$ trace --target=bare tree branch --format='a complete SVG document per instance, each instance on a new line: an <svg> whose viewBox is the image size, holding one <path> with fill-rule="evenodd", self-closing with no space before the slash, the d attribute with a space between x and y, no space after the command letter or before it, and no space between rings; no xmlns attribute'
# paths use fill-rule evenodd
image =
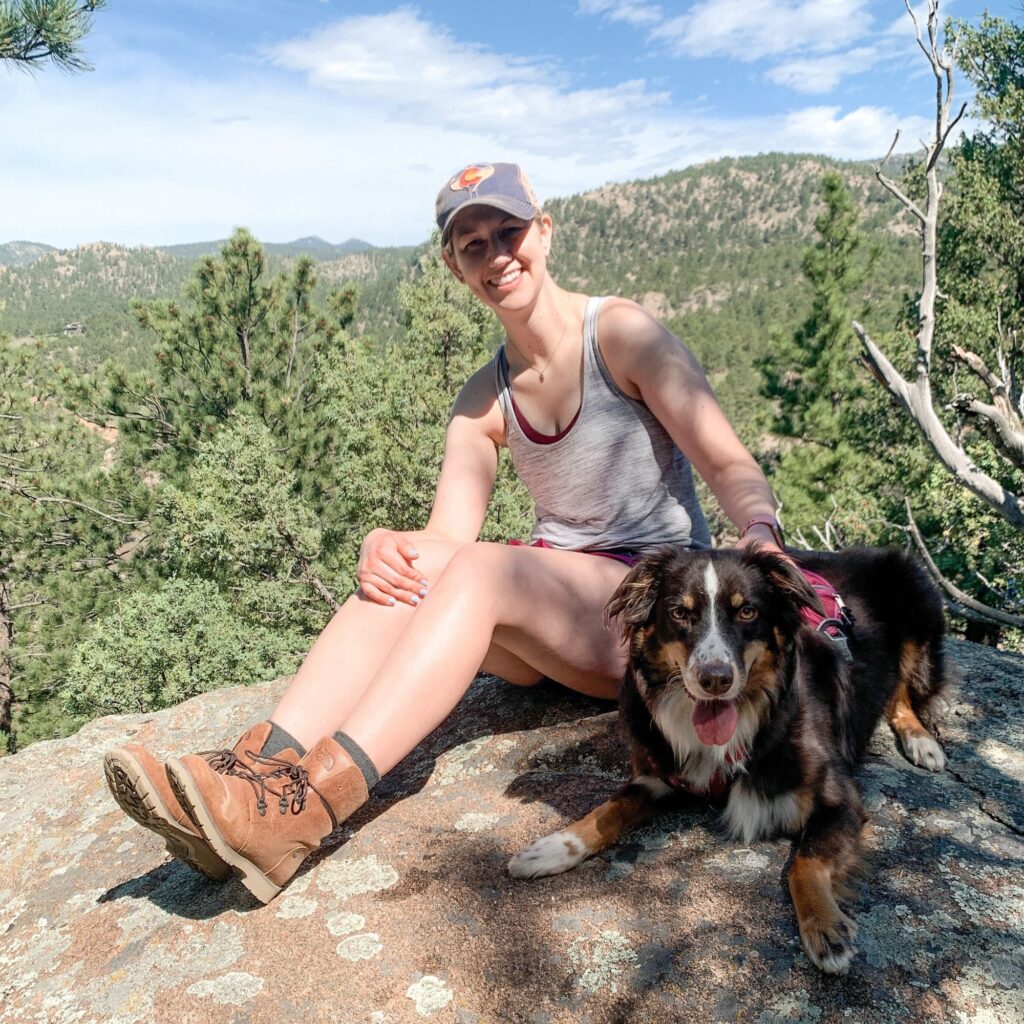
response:
<svg viewBox="0 0 1024 1024"><path fill-rule="evenodd" d="M989 388L993 396L1007 391L1004 383L987 365L978 355L954 344L952 350L956 358L962 362L978 376Z"/></svg>
<svg viewBox="0 0 1024 1024"><path fill-rule="evenodd" d="M908 0L903 0L913 22L918 43L929 62L936 80L935 126L932 140L926 144L926 163L927 200L924 210L889 187L878 169L875 176L921 220L922 250L922 281L918 309L914 379L911 383L898 371L859 323L853 322L853 328L861 342L865 361L873 374L902 405L946 469L963 485L984 501L1019 531L1024 532L1024 499L978 468L961 444L953 440L934 409L931 390L931 376L935 323L935 306L938 293L937 274L937 222L942 190L936 167L939 157L953 127L964 114L963 108L951 122L949 118L953 90L952 59L942 54L938 39L938 0L928 0L927 15L928 46L924 42L921 26ZM1018 429L1011 414L1013 409L1001 410L997 400L995 408L1009 428L1010 451L1015 450ZM976 415L985 416L999 430L999 422L980 408L971 409Z"/></svg>
<svg viewBox="0 0 1024 1024"><path fill-rule="evenodd" d="M888 161L899 139L901 131L897 129L888 151L879 163L875 165L875 176L879 183L898 199L906 209L923 222L925 218L918 205L905 194L893 180L882 174L882 169Z"/></svg>
<svg viewBox="0 0 1024 1024"><path fill-rule="evenodd" d="M981 617L982 620L1019 629L1024 628L1024 618L993 608L978 601L957 587L941 573L931 556L914 520L908 499L905 504L910 532L917 548L930 574L936 582L957 604Z"/></svg>
<svg viewBox="0 0 1024 1024"><path fill-rule="evenodd" d="M932 405L930 391L908 383L871 339L859 323L853 322L853 328L861 341L873 371L883 379L888 390L897 398L914 421L938 458L957 480L988 504L1016 528L1024 533L1024 501L978 468L964 450L954 442L939 419Z"/></svg>
<svg viewBox="0 0 1024 1024"><path fill-rule="evenodd" d="M953 404L956 409L984 419L993 427L1001 443L998 449L1019 468L1024 469L1024 433L1017 430L995 406L981 402L969 394L957 396Z"/></svg>
<svg viewBox="0 0 1024 1024"><path fill-rule="evenodd" d="M308 560L302 552L295 538L283 522L279 522L277 526L278 532L295 558L304 579L311 589L336 612L342 607L332 592L314 573Z"/></svg>

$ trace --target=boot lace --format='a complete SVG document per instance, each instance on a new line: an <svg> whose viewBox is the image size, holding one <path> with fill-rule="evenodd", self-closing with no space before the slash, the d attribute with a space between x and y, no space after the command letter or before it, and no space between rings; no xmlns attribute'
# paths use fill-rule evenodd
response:
<svg viewBox="0 0 1024 1024"><path fill-rule="evenodd" d="M267 813L267 794L277 797L279 813L285 815L290 809L293 814L299 814L304 810L310 789L320 798L332 821L332 828L336 828L338 824L334 813L325 797L310 780L307 769L288 761L246 750L245 755L253 765L261 765L270 770L258 771L235 755L233 751L223 750L213 754L208 760L213 771L239 778L251 785L255 793L257 810L262 817ZM280 788L270 785L271 781L278 782Z"/></svg>

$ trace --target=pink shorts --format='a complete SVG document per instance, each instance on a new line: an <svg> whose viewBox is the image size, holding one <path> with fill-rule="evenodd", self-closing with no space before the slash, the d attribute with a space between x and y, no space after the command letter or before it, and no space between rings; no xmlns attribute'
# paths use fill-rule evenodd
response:
<svg viewBox="0 0 1024 1024"><path fill-rule="evenodd" d="M634 565L644 556L637 552L622 550L610 550L608 551L584 551L579 553L611 558L630 566ZM544 549L558 550L544 540L539 540L528 543L517 539L513 539L506 542L512 546L527 546Z"/></svg>

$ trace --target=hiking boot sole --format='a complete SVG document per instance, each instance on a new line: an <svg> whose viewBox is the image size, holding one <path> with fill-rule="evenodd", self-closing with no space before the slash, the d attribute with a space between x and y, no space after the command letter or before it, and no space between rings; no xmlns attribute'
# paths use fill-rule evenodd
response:
<svg viewBox="0 0 1024 1024"><path fill-rule="evenodd" d="M154 788L141 765L129 751L117 749L107 753L104 759L104 772L109 789L116 802L127 815L142 826L154 832L164 839L168 852L195 870L215 881L224 881L232 875L231 867L200 836L191 834L177 825L171 812Z"/></svg>
<svg viewBox="0 0 1024 1024"><path fill-rule="evenodd" d="M216 853L235 873L244 886L263 904L267 904L276 897L282 888L271 880L250 861L232 849L224 840L206 806L199 790L187 769L179 760L171 759L166 765L168 779L176 797L202 835Z"/></svg>

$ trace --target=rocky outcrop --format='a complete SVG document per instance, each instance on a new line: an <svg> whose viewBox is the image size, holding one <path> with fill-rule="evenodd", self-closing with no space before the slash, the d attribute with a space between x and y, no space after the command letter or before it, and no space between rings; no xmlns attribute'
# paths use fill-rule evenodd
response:
<svg viewBox="0 0 1024 1024"><path fill-rule="evenodd" d="M134 738L165 754L219 746L268 713L283 683L208 694L164 713L97 720L69 739L39 744L0 763L0 1022L368 1022L503 1022L742 1021L746 1024L908 1022L1020 1024L1024 1015L1024 658L955 643L964 679L939 727L950 767L938 777L912 767L897 753L888 732L880 729L860 779L871 815L868 867L848 906L860 929L860 951L847 977L823 976L802 955L784 882L790 843L765 841L746 848L717 836L713 811L701 806L672 808L617 848L564 876L523 883L509 878L504 863L526 842L584 812L607 795L624 775L624 761L608 707L547 687L526 691L480 679L452 719L378 787L372 800L273 903L260 907L235 880L218 886L165 856L162 842L124 817L106 791L99 762L103 749Z"/></svg>

